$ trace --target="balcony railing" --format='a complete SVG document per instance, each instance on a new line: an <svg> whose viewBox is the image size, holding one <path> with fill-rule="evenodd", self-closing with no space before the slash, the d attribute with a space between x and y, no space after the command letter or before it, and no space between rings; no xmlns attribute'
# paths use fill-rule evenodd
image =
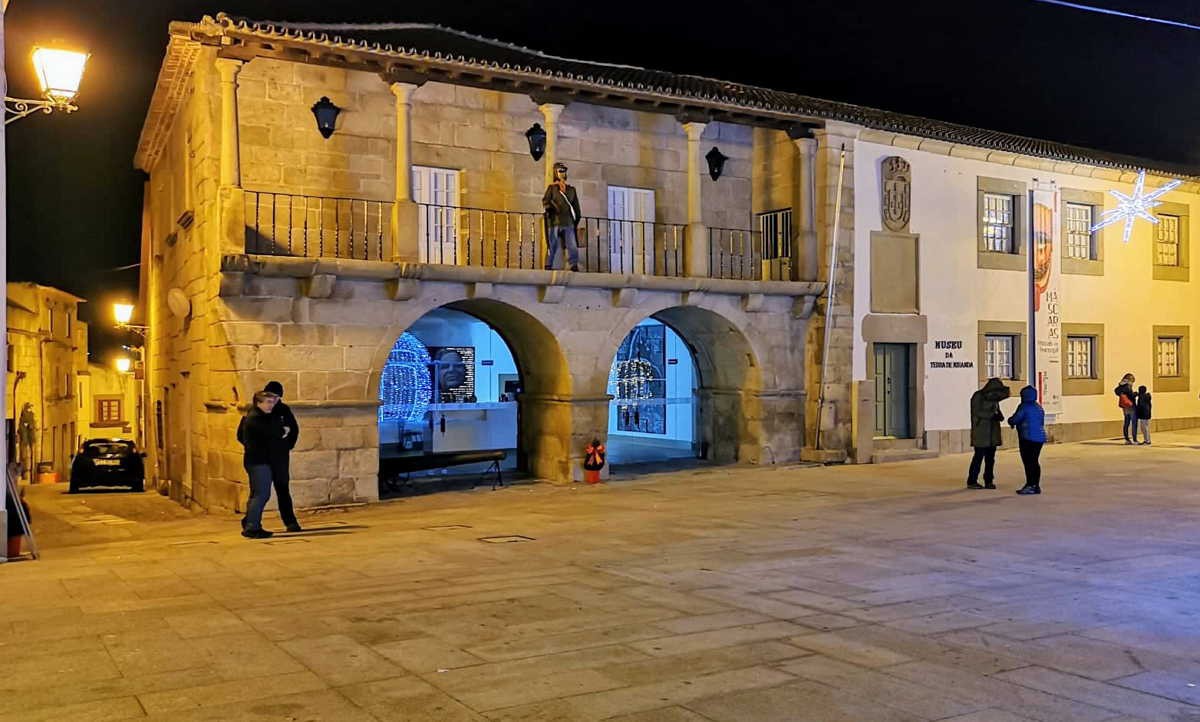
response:
<svg viewBox="0 0 1200 722"><path fill-rule="evenodd" d="M533 269L542 268L547 258L545 221L542 213L535 213L427 204L419 204L419 220L420 260L427 263ZM684 225L590 217L583 217L576 228L580 270L588 272L678 276L683 276ZM560 247L555 266L567 269L571 265L566 249Z"/></svg>
<svg viewBox="0 0 1200 722"><path fill-rule="evenodd" d="M390 253L390 221L392 202L336 197L324 197L253 191L245 191L246 251L254 254L355 259L362 260L387 260Z"/></svg>

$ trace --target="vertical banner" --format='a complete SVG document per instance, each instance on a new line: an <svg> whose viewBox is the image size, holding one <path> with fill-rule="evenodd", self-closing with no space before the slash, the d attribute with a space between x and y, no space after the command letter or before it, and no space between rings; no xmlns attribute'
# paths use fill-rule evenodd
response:
<svg viewBox="0 0 1200 722"><path fill-rule="evenodd" d="M1032 194L1032 234L1030 274L1032 311L1033 369L1036 375L1030 378L1030 382L1038 391L1040 401L1047 415L1062 413L1061 379L1062 349L1060 302L1061 253L1060 248L1061 236L1059 193L1055 184L1039 184L1035 182Z"/></svg>

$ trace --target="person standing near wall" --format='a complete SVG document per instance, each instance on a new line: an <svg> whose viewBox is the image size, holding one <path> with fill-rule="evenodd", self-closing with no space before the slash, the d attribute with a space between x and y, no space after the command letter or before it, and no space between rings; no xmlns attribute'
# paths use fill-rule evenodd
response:
<svg viewBox="0 0 1200 722"><path fill-rule="evenodd" d="M1135 408L1138 422L1143 438L1142 445L1151 445L1150 426L1152 415L1152 396L1148 391L1146 386L1143 385L1138 387L1138 394Z"/></svg>
<svg viewBox="0 0 1200 722"><path fill-rule="evenodd" d="M999 408L999 402L1009 397L1011 391L999 378L990 378L984 386L973 394L970 401L971 425L971 442L974 452L970 465L966 487L970 489L995 489L994 478L994 468L996 451L1002 440L1000 424L1004 417ZM978 485L981 461L984 467L983 471L984 485Z"/></svg>
<svg viewBox="0 0 1200 722"><path fill-rule="evenodd" d="M272 413L278 397L263 391L254 393L253 404L239 424L236 438L244 447L243 463L248 475L250 495L242 522L242 536L253 539L270 538L274 534L262 528L262 514L271 492L272 484L271 464L273 447L283 439L283 430L279 418Z"/></svg>
<svg viewBox="0 0 1200 722"><path fill-rule="evenodd" d="M1137 417L1136 404L1137 398L1133 386L1136 377L1131 373L1126 373L1114 391L1118 398L1118 404L1123 414L1123 435L1126 444L1137 444Z"/></svg>
<svg viewBox="0 0 1200 722"><path fill-rule="evenodd" d="M554 163L554 181L547 188L542 200L545 214L547 242L546 270L553 270L559 246L565 244L571 271L578 271L579 255L576 228L581 218L581 211L576 189L567 183L567 166L561 163Z"/></svg>
<svg viewBox="0 0 1200 722"><path fill-rule="evenodd" d="M270 461L272 480L281 519L289 533L303 531L295 515L293 503L290 493L290 453L297 443L299 435L299 424L289 406L283 401L284 389L279 381L271 381L264 387L264 392L276 396L276 402L272 414L283 429L283 438L278 440L273 444Z"/></svg>
<svg viewBox="0 0 1200 722"><path fill-rule="evenodd" d="M1026 478L1025 486L1018 490L1017 494L1026 495L1041 494L1040 486L1041 470L1039 456L1047 437L1044 426L1044 411L1037 400L1038 392L1033 386L1025 386L1020 393L1021 400L1013 416L1009 418L1008 423L1017 430L1018 435L1020 456L1023 464Z"/></svg>

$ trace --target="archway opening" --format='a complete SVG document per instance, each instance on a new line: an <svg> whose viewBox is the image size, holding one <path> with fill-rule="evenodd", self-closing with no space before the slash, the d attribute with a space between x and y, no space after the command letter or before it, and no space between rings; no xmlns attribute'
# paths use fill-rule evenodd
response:
<svg viewBox="0 0 1200 722"><path fill-rule="evenodd" d="M611 365L607 390L610 397L607 449L610 463L618 465L701 458L704 454L697 431L697 392L700 378L691 350L675 330L658 319L648 318L633 328L621 343Z"/></svg>
<svg viewBox="0 0 1200 722"><path fill-rule="evenodd" d="M505 475L523 468L518 398L524 390L523 375L513 348L492 324L473 314L449 306L428 311L397 338L381 371L379 387L379 420L381 495L391 495L400 490L436 490L445 486L417 482L444 479L451 481L477 479L496 463ZM504 459L472 460L487 452L503 452Z"/></svg>

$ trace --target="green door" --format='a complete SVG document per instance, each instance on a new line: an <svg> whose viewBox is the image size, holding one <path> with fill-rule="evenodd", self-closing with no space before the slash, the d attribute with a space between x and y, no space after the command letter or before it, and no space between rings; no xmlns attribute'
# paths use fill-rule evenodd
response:
<svg viewBox="0 0 1200 722"><path fill-rule="evenodd" d="M874 343L875 420L875 437L912 438L912 400L914 396L912 366L913 344Z"/></svg>

